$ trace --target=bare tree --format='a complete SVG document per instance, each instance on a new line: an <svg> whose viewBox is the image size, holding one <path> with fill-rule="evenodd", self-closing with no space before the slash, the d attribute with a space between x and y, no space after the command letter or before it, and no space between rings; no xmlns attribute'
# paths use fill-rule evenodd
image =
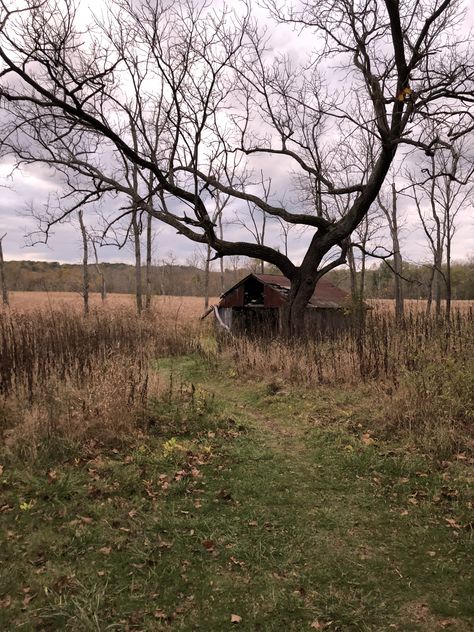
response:
<svg viewBox="0 0 474 632"><path fill-rule="evenodd" d="M5 272L5 266L3 252L3 240L6 236L6 232L0 239L0 279L2 290L2 302L4 306L9 306L9 298Z"/></svg>
<svg viewBox="0 0 474 632"><path fill-rule="evenodd" d="M80 202L114 191L193 241L209 245L217 258L236 255L259 259L279 268L292 282L283 323L288 334L301 328L306 305L320 277L345 261L351 234L366 217L398 152L415 147L432 155L472 128L474 65L469 40L458 40L453 29L459 22L464 4L459 0L383 0L379 2L335 0L303 1L287 10L275 0L266 3L275 21L291 23L317 35L311 63L296 64L283 55L269 53L268 38L258 28L245 4L240 15L205 4L140 2L112 0L102 21L96 19L83 37L84 27L78 27L72 1L2 0L0 15L0 98L5 111L2 150L28 155L31 138L36 143L33 157L89 180ZM228 240L219 233L208 209L215 191L252 205L265 215L307 228L312 233L308 249L298 266L283 253L260 242ZM272 156L287 165L288 178L295 169L315 182L322 205L304 212L291 200L282 207L276 194L266 201L263 189L248 190L232 183L225 168L218 178L214 170L216 156L245 155L251 163ZM375 157L368 173L354 163L348 183L333 163L333 148L362 128L372 137ZM343 216L331 220L324 216L322 207L333 207L336 200L351 200ZM139 169L139 188L123 180L117 161ZM437 121L434 133L428 133L418 124L425 119ZM156 183L153 197L145 188L150 172ZM136 130L130 129L130 120L136 121Z"/></svg>
<svg viewBox="0 0 474 632"><path fill-rule="evenodd" d="M450 319L452 294L451 269L451 256L452 242L456 229L456 219L460 211L472 197L473 189L472 176L474 172L472 161L466 159L466 146L459 142L437 152L426 160L417 171L411 171L408 175L410 182L410 197L414 200L419 218L432 255L432 260L427 307L428 313L434 296L436 317L440 317L443 286L446 294L446 318Z"/></svg>

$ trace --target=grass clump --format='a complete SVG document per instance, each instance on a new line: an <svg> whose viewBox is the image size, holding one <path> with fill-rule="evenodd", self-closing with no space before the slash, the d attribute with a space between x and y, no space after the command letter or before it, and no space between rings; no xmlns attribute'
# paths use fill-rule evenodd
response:
<svg viewBox="0 0 474 632"><path fill-rule="evenodd" d="M419 360L417 367L403 375L400 380L399 388L391 399L390 405L387 409L388 425L391 430L396 429L400 435L405 435L431 453L440 456L448 456L454 452L474 448L474 361L472 357L463 357L459 358L449 357L440 362L429 356Z"/></svg>

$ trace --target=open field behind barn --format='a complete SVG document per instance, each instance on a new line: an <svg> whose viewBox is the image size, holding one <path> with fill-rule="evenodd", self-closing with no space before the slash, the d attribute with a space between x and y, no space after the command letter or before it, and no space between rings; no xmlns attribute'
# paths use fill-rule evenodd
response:
<svg viewBox="0 0 474 632"><path fill-rule="evenodd" d="M347 632L440 632L445 629L467 632L474 625L472 533L474 442L474 319L467 309L448 325L417 312L397 328L391 311L370 311L367 320L335 340L288 341L217 337L207 322L199 323L203 300L160 297L152 313L137 319L130 296L109 297L106 309L94 309L89 317L82 316L80 296L71 295L67 304L59 296L27 294L14 295L11 310L0 311L0 630L188 631L219 632L230 629L270 632L316 630Z"/></svg>
<svg viewBox="0 0 474 632"><path fill-rule="evenodd" d="M405 299L405 311L408 313L416 313L425 312L427 307L427 301L424 299ZM394 312L394 299L368 299L366 303L378 310L388 312ZM453 311L459 311L465 313L474 310L474 300L453 300L451 304ZM446 306L446 301L443 300L441 304L442 306L442 311L444 311ZM434 302L431 309L434 311Z"/></svg>
<svg viewBox="0 0 474 632"><path fill-rule="evenodd" d="M9 293L11 308L22 312L37 309L45 310L69 308L82 309L82 298L80 294L75 292L43 292L39 291L29 292L14 291ZM184 320L197 318L204 312L204 298L192 296L173 296L159 295L153 297L153 309L167 318L184 319ZM135 297L131 294L110 293L103 305L99 293L90 293L90 308L104 308L113 310L121 307L134 308ZM382 312L394 312L394 301L390 299L368 299L367 304ZM423 299L406 299L405 304L407 313L419 313L425 311L427 302ZM474 309L474 300L453 300L451 309L465 313ZM219 297L210 297L209 304L215 304L219 302ZM441 307L445 308L444 300Z"/></svg>
<svg viewBox="0 0 474 632"><path fill-rule="evenodd" d="M32 310L60 310L65 308L82 309L82 298L79 293L71 292L10 292L10 305L12 309L24 312ZM181 297L173 296L153 296L153 309L167 318L174 319L190 319L197 318L204 312L204 298L200 297L186 296ZM90 308L103 308L109 310L115 310L119 308L135 308L135 296L130 294L110 293L103 304L99 293L90 293ZM210 304L218 302L218 297L210 297Z"/></svg>

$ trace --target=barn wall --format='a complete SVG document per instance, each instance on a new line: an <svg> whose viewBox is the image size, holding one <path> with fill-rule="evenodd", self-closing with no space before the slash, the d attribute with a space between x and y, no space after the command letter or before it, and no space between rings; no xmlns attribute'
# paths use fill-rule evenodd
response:
<svg viewBox="0 0 474 632"><path fill-rule="evenodd" d="M343 310L336 309L308 308L305 314L305 328L309 334L315 331L319 334L329 335L343 331L350 326L350 318L345 314Z"/></svg>
<svg viewBox="0 0 474 632"><path fill-rule="evenodd" d="M232 331L237 334L243 334L253 336L272 336L278 334L279 326L279 309L270 309L259 307L245 307L243 308L234 308L232 316Z"/></svg>
<svg viewBox="0 0 474 632"><path fill-rule="evenodd" d="M219 308L242 307L244 304L244 286L240 286L234 290L227 295L221 300L219 304Z"/></svg>

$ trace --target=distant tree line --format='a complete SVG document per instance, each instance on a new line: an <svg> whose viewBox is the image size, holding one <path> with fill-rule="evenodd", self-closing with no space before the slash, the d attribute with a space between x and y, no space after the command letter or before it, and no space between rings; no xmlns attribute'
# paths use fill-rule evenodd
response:
<svg viewBox="0 0 474 632"><path fill-rule="evenodd" d="M403 266L400 279L404 297L408 299L424 299L429 301L431 296L432 268L430 264L423 264L403 262ZM365 270L365 285L364 298L382 298L395 299L395 276L393 272L393 260L388 260ZM451 266L452 286L452 300L474 299L474 257L466 261L453 262ZM330 273L326 276L331 282L348 291L351 289L351 274L349 269L341 268ZM446 299L446 286L442 283L440 292L442 301ZM441 272L445 273L446 265L441 266ZM355 274L360 275L360 270Z"/></svg>
<svg viewBox="0 0 474 632"><path fill-rule="evenodd" d="M58 291L81 292L83 285L83 270L81 264L61 264L57 262L9 261L5 263L5 275L10 291ZM194 265L181 265L174 263L151 266L152 295L205 296L206 274L204 269ZM409 299L429 299L431 270L429 265L409 263L404 262L401 282L403 286L404 296ZM394 277L389 261L365 269L365 298L394 298L395 288ZM136 280L135 266L123 263L101 263L101 271L104 276L108 293L134 293ZM248 261L246 265L224 269L223 279L220 271L213 270L209 271L209 296L218 296L251 271L261 273L260 261ZM474 300L474 259L452 263L453 299L458 300L467 299ZM329 273L326 278L349 293L351 289L351 269L341 268ZM102 278L95 266L90 264L89 271L90 292L101 292ZM266 266L265 272L274 273L278 271Z"/></svg>
<svg viewBox="0 0 474 632"><path fill-rule="evenodd" d="M58 291L83 293L83 266L79 264L62 264L55 262L18 261L5 261L5 277L10 291ZM204 296L206 280L205 270L191 265L181 265L170 263L151 266L151 283L152 295ZM101 263L99 272L94 264L88 265L89 291L100 293L103 273L108 293L135 293L136 271L135 266L122 263ZM246 268L238 268L228 269L224 268L223 280L220 271L209 271L209 296L219 296L224 289L236 283L241 277L250 271Z"/></svg>

